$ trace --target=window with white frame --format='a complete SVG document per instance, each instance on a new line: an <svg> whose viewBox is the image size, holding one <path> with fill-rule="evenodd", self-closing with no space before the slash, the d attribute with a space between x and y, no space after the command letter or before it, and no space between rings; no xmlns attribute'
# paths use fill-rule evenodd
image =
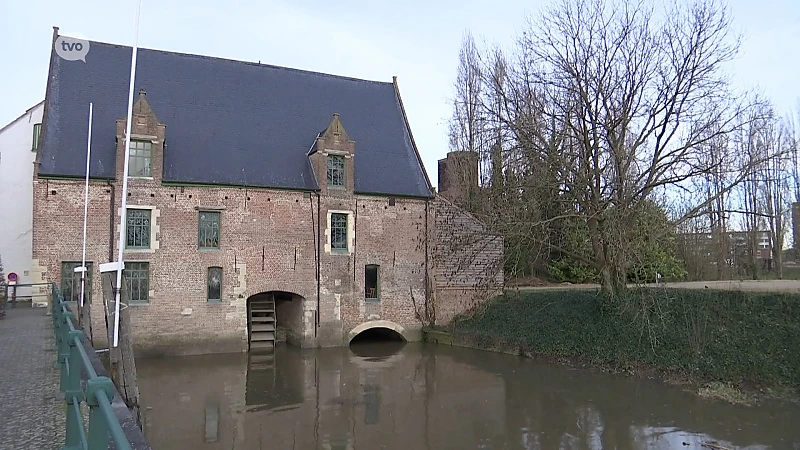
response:
<svg viewBox="0 0 800 450"><path fill-rule="evenodd" d="M152 158L152 142L143 140L131 140L130 143L129 172L128 170L129 177L152 177L152 172L151 164Z"/></svg>

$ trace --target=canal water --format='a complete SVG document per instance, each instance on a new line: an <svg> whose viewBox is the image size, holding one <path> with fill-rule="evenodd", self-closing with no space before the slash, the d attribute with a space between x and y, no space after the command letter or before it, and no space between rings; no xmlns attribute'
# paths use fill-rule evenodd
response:
<svg viewBox="0 0 800 450"><path fill-rule="evenodd" d="M800 407L780 404L748 408L705 399L655 382L540 364L525 358L433 344L363 343L350 348L307 349L279 346L273 355L233 354L137 360L145 433L155 450L184 449L264 450L269 449L402 449L407 450L484 449L800 449Z"/></svg>

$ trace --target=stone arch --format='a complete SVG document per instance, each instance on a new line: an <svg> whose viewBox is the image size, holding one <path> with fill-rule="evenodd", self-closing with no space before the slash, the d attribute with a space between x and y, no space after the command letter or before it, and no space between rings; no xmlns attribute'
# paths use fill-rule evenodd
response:
<svg viewBox="0 0 800 450"><path fill-rule="evenodd" d="M247 327L248 339L252 348L253 332L260 332L273 338L273 344L277 341L284 341L288 343L301 346L309 330L305 310L306 299L301 294L288 290L277 289L259 292L249 295L245 301L247 312ZM252 302L259 302L263 305L266 300L266 308L274 307L271 312L254 312L251 308ZM259 323L255 322L254 313L259 315ZM260 326L261 330L255 329Z"/></svg>
<svg viewBox="0 0 800 450"><path fill-rule="evenodd" d="M249 299L249 298L259 294L274 292L283 292L295 294L307 300L316 300L316 291L312 291L311 289L307 289L303 286L294 285L291 283L284 282L264 281L258 280L255 282L249 282L247 288L242 293L240 297L244 299Z"/></svg>
<svg viewBox="0 0 800 450"><path fill-rule="evenodd" d="M385 328L396 332L407 342L413 340L412 338L404 327L394 322L386 320L374 320L372 321L364 322L350 330L347 340L348 344L359 334L370 329L379 328Z"/></svg>

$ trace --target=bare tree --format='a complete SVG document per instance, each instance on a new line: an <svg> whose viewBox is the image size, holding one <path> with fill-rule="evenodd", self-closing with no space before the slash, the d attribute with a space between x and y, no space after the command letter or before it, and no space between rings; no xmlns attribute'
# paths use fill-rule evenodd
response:
<svg viewBox="0 0 800 450"><path fill-rule="evenodd" d="M643 2L636 3L595 0L561 0L543 14L522 40L534 75L532 82L549 94L549 115L566 128L568 143L565 149L575 163L565 179L588 223L594 264L600 272L604 291L612 295L625 288L627 256L634 220L645 200L660 188L680 186L686 190L685 182L709 173L716 164L704 157L704 145L734 131L739 124L737 119L746 106L734 101L722 72L722 65L736 55L739 41L730 34L730 20L727 10L712 1L694 3L686 8L674 7L663 22L656 21L653 9Z"/></svg>
<svg viewBox="0 0 800 450"><path fill-rule="evenodd" d="M543 251L535 251L550 260L561 255L597 271L605 293L614 296L625 288L634 250L636 220L655 197L678 194L689 201L675 220L675 227L691 222L720 236L714 259L728 264L730 256L727 240L733 191L762 162L758 153L747 159L737 153L731 139L761 115L760 100L732 93L722 68L738 53L739 38L731 33L731 20L726 8L715 0L696 0L688 5L672 7L659 15L647 1L632 2L617 0L557 0L529 23L512 53L475 51L481 89L476 96L483 155L494 172L495 185L503 183L503 200L485 214L506 239L507 251L519 242L524 252L535 242ZM471 116L465 104L453 119Z"/></svg>
<svg viewBox="0 0 800 450"><path fill-rule="evenodd" d="M785 240L785 227L790 213L791 205L790 197L791 189L790 185L793 173L796 169L791 168L794 142L786 121L773 119L764 131L764 144L768 157L762 166L763 178L762 192L766 216L766 221L770 239L770 246L775 270L779 279L783 279L783 251Z"/></svg>
<svg viewBox="0 0 800 450"><path fill-rule="evenodd" d="M792 244L796 259L798 256L798 248L800 248L800 219L798 207L800 204L800 142L798 138L796 121L787 118L785 122L785 131L784 135L785 143L789 156L789 186L792 205L791 204L792 230ZM800 109L798 109L798 117L800 120Z"/></svg>
<svg viewBox="0 0 800 450"><path fill-rule="evenodd" d="M455 95L453 101L453 114L449 123L450 151L469 151L484 154L485 124L486 117L481 105L481 95L484 90L479 51L471 34L467 31L464 35L459 55L459 63L457 77L455 84Z"/></svg>
<svg viewBox="0 0 800 450"><path fill-rule="evenodd" d="M763 183L761 165L766 150L763 141L763 129L767 124L767 120L757 120L749 123L746 129L742 130L738 142L739 150L746 160L748 169L744 178L740 185L741 220L746 244L742 250L736 245L738 241L734 241L734 251L739 261L746 262L745 266L746 272L754 279L758 279L760 271L759 262L759 240L765 218L764 205L760 198L760 189Z"/></svg>

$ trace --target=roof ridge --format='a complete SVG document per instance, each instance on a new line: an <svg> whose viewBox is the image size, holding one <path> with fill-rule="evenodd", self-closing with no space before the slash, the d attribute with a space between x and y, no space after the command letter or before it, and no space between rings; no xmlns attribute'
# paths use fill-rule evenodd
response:
<svg viewBox="0 0 800 450"><path fill-rule="evenodd" d="M138 47L138 51L145 51L182 57L241 64L251 66L302 73L340 79L344 80L385 85L393 85L393 82L389 81L370 80L366 79L342 75L333 74L305 69L296 68L258 62L247 61L236 59L196 54L176 51L155 49L144 47ZM105 42L89 40L90 46L95 45L99 45L115 47L119 48L132 49L130 45L117 44Z"/></svg>
<svg viewBox="0 0 800 450"><path fill-rule="evenodd" d="M35 109L44 103L44 100L41 101L25 110L24 112L6 124L0 127L0 132L4 131L11 126L27 115L28 115Z"/></svg>

